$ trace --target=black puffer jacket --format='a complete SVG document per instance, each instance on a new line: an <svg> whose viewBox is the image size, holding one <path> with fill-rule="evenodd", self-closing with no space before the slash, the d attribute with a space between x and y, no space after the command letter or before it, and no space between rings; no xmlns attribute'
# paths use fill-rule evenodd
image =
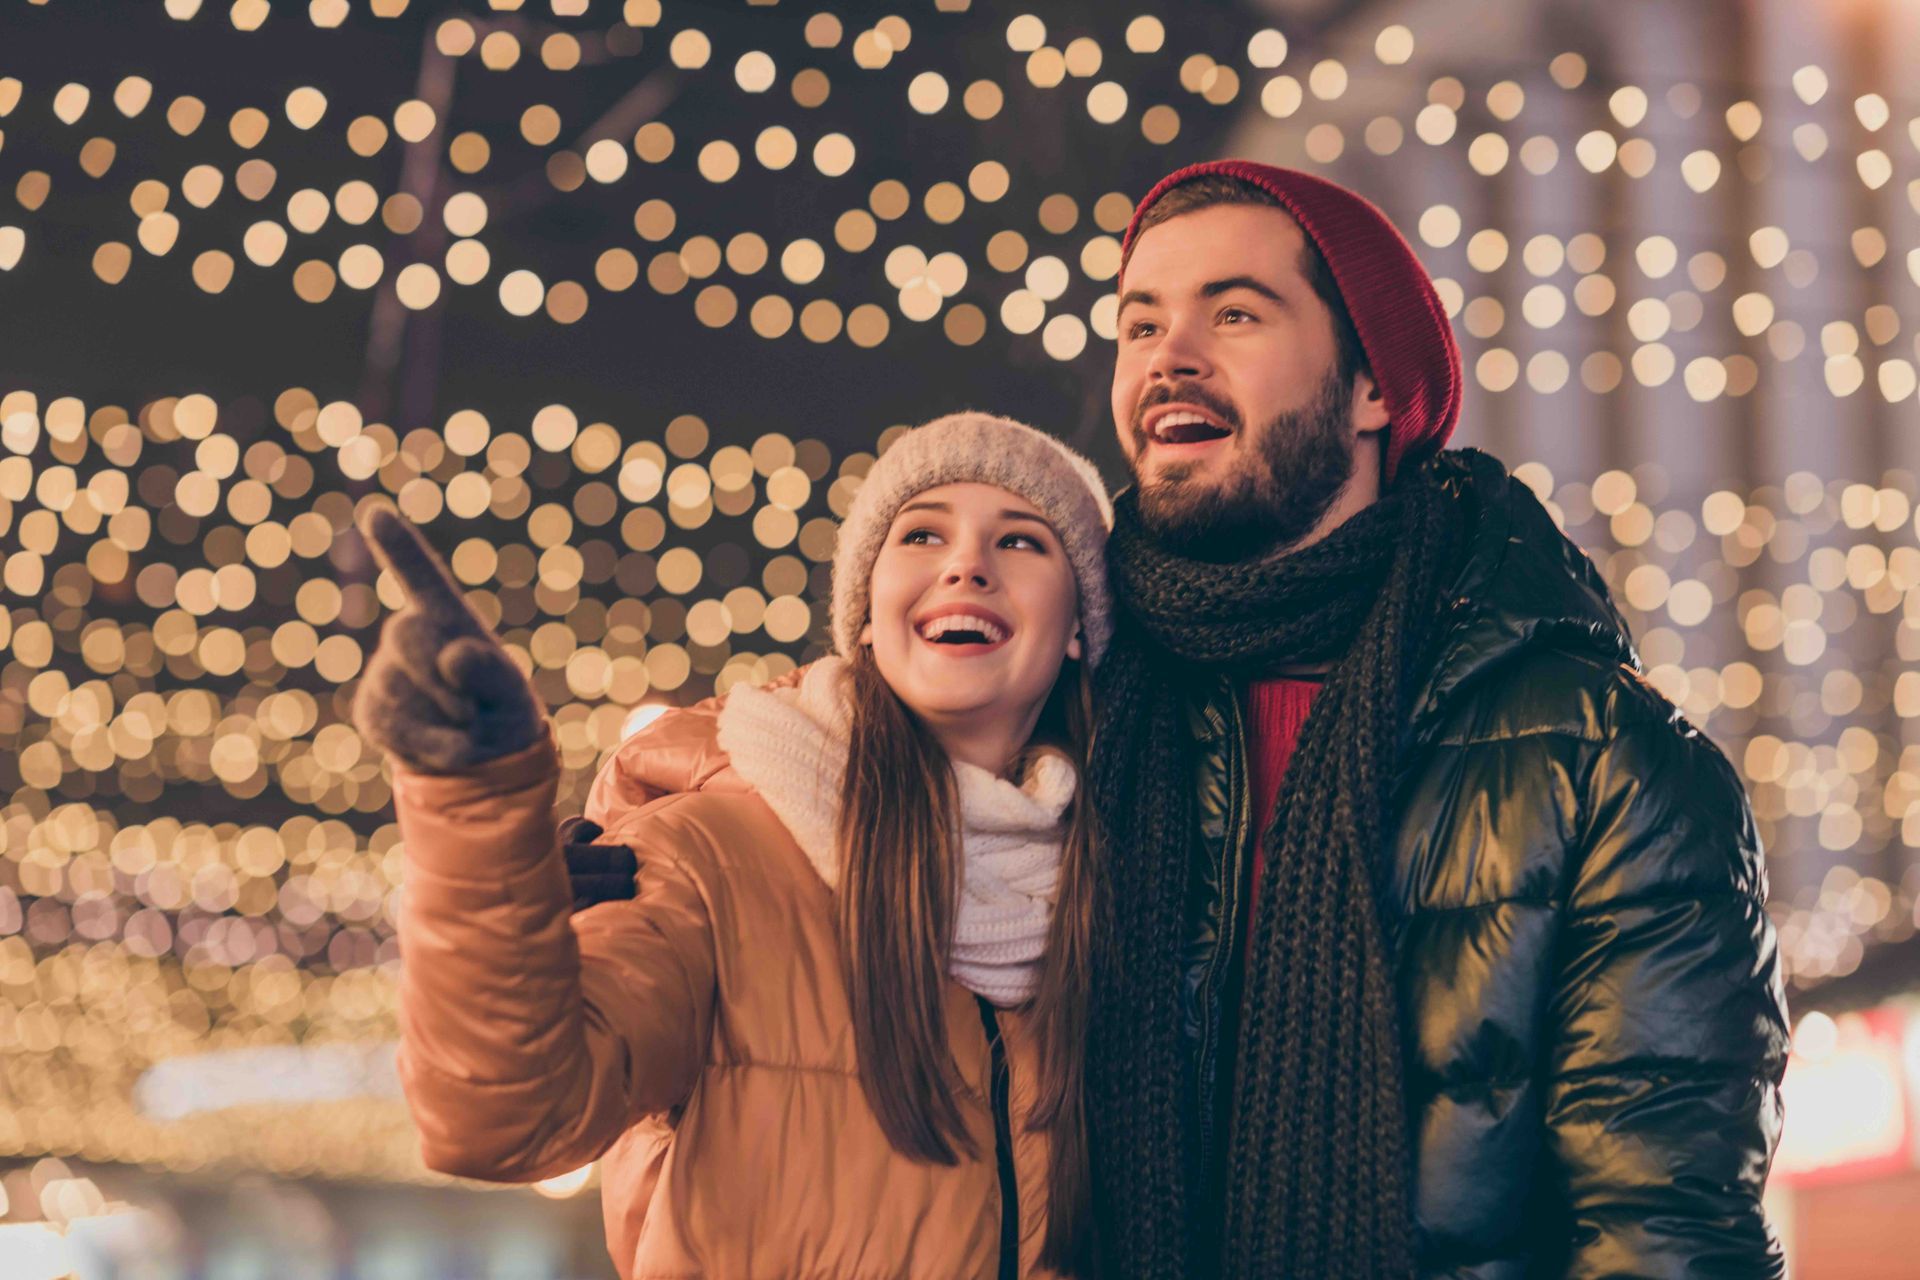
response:
<svg viewBox="0 0 1920 1280"><path fill-rule="evenodd" d="M1785 1275L1779 1247L1761 1213L1761 1191L1780 1126L1787 1025L1760 851L1743 791L1725 756L1640 679L1626 631L1590 561L1560 533L1531 493L1488 456L1464 450L1443 460L1447 484L1478 511L1469 554L1431 676L1414 700L1379 903L1395 962L1404 1029L1419 1275L1437 1280L1518 1280L1534 1277L1762 1278ZM1202 859L1191 896L1187 994L1195 1127L1215 1166L1229 1107L1238 922L1247 878L1246 764L1235 689L1224 681L1199 694L1189 720L1201 746Z"/></svg>

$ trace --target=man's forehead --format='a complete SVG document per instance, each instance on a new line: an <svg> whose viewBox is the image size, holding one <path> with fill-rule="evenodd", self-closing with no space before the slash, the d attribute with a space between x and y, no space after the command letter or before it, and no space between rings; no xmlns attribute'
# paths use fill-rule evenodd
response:
<svg viewBox="0 0 1920 1280"><path fill-rule="evenodd" d="M1303 276L1300 259L1307 240L1297 221L1283 208L1252 204L1222 204L1182 213L1140 232L1124 269L1124 289L1154 288L1149 279L1171 287L1183 281L1199 282L1223 276L1253 275L1280 283Z"/></svg>

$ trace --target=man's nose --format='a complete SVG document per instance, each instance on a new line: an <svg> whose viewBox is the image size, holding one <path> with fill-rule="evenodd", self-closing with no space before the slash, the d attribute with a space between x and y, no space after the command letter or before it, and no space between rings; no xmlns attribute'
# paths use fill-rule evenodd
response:
<svg viewBox="0 0 1920 1280"><path fill-rule="evenodd" d="M1186 326L1176 326L1169 331L1157 347L1148 369L1149 380L1156 381L1201 378L1210 375L1210 364L1190 328Z"/></svg>

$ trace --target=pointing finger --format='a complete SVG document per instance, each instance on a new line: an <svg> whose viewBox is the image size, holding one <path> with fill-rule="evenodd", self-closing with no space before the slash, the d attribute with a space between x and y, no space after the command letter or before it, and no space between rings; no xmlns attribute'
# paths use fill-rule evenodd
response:
<svg viewBox="0 0 1920 1280"><path fill-rule="evenodd" d="M379 564L396 576L409 599L439 623L457 626L468 633L479 629L459 589L442 562L425 538L390 505L369 506L360 518L360 531Z"/></svg>

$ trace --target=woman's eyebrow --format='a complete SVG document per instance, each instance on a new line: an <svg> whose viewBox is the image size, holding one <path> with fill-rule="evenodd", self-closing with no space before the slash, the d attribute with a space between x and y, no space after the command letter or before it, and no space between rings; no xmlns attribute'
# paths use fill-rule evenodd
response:
<svg viewBox="0 0 1920 1280"><path fill-rule="evenodd" d="M928 510L952 515L951 504L934 500L916 500L903 505L897 514L902 514L918 510ZM1051 525L1040 514L1013 509L1002 509L999 513L1000 519L1033 521L1051 529Z"/></svg>

